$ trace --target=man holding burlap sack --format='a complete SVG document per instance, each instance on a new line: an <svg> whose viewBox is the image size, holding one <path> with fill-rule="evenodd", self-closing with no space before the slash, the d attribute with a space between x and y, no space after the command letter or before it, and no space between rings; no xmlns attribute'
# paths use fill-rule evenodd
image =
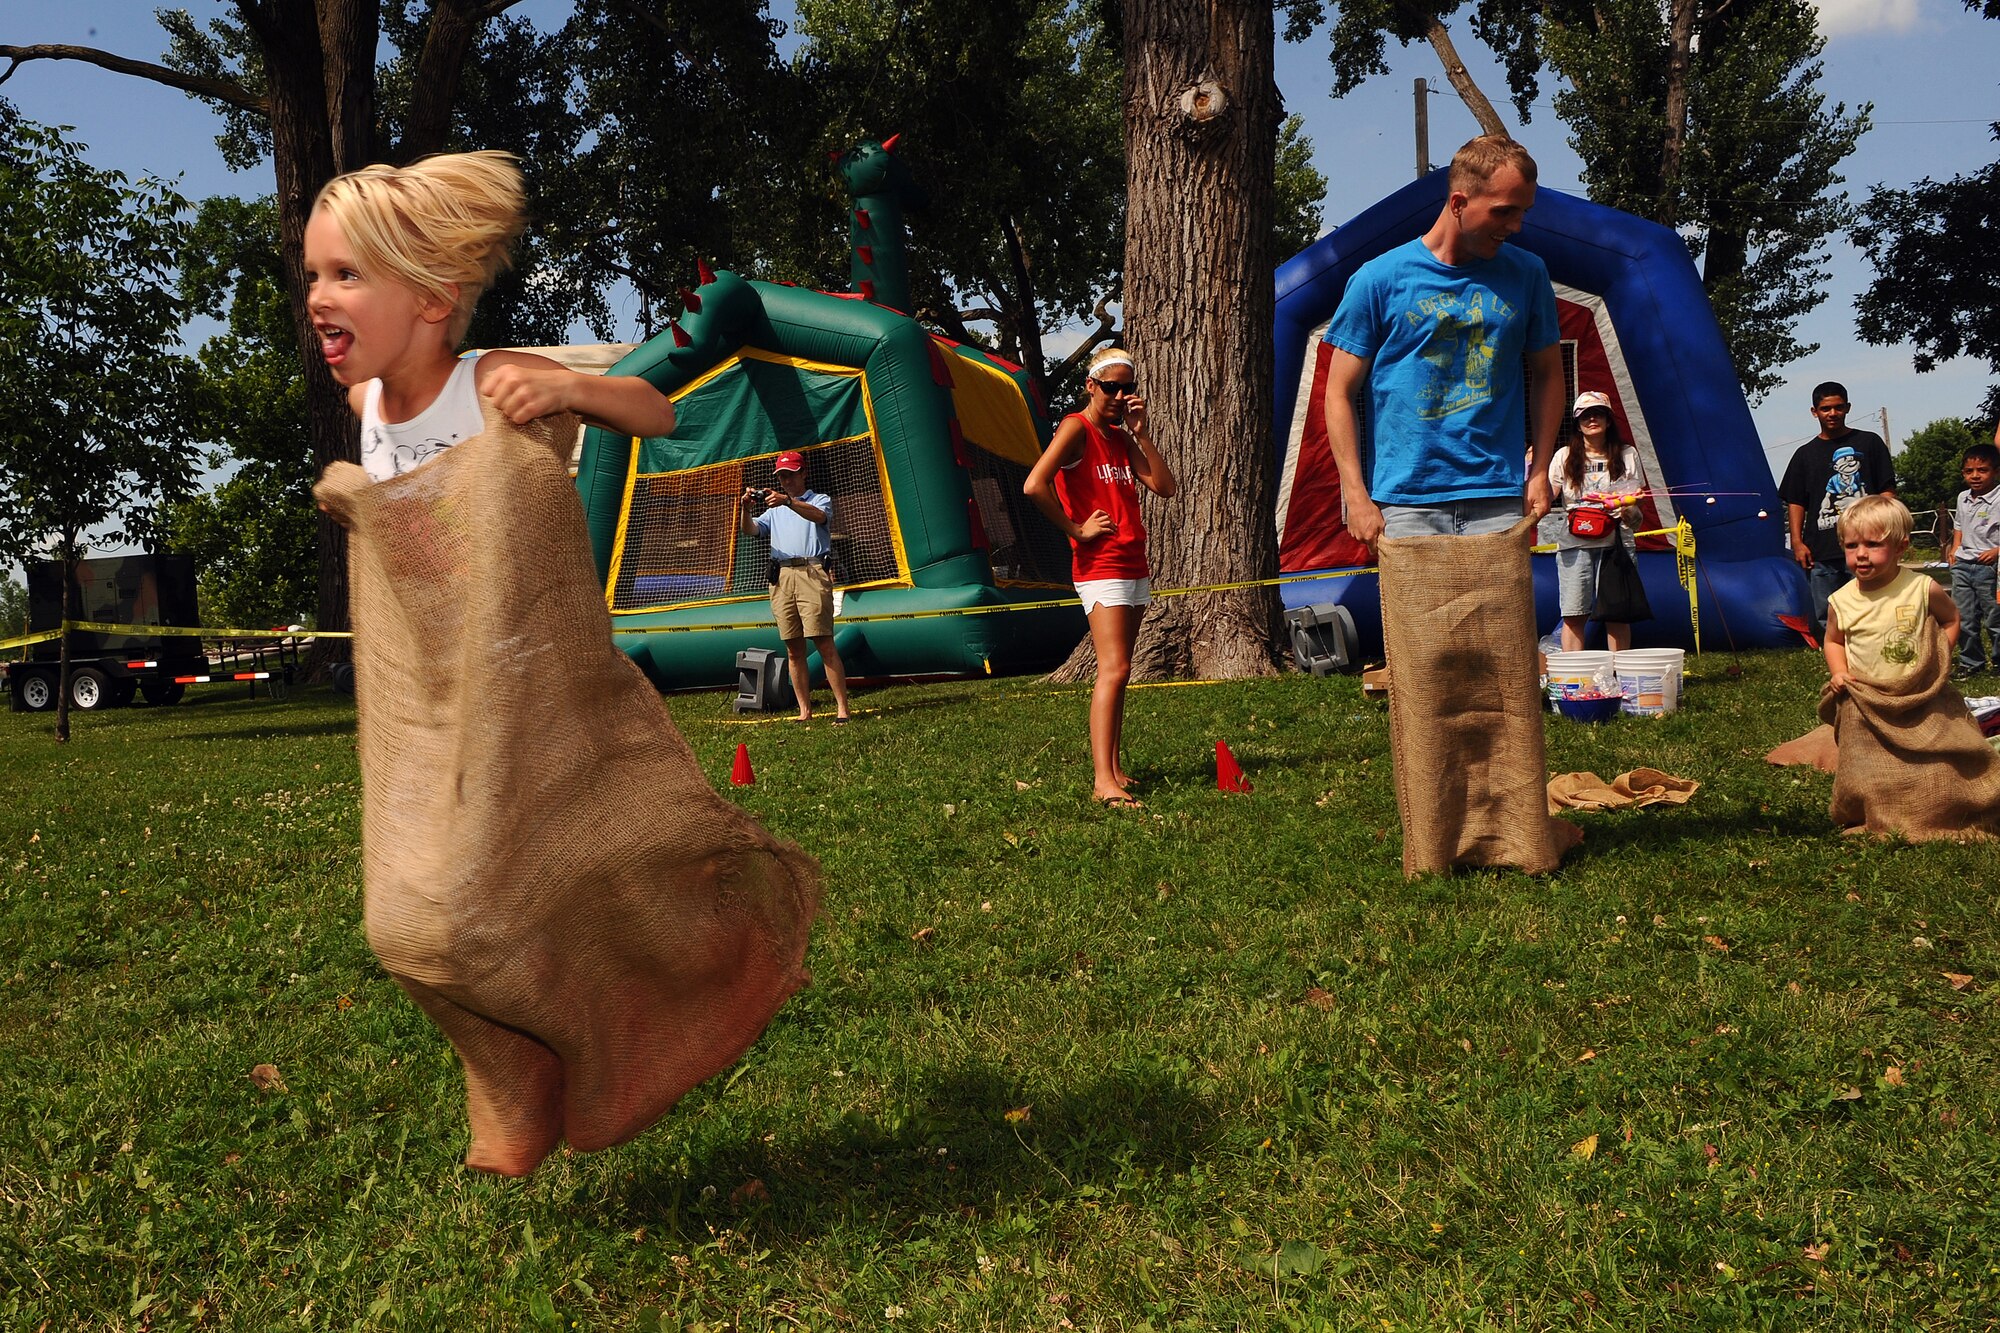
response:
<svg viewBox="0 0 2000 1333"><path fill-rule="evenodd" d="M1506 242L1519 232L1535 197L1536 164L1520 144L1486 135L1463 145L1451 162L1446 203L1425 235L1366 263L1351 280L1324 338L1331 348L1325 417L1350 533L1378 551L1390 689L1392 753L1408 877L1457 865L1512 865L1535 874L1553 869L1582 831L1546 814L1546 770L1529 550L1537 524L1552 506L1547 471L1566 398L1553 289L1541 259ZM1353 397L1367 386L1370 464L1365 469ZM1532 406L1532 459L1523 431Z"/></svg>

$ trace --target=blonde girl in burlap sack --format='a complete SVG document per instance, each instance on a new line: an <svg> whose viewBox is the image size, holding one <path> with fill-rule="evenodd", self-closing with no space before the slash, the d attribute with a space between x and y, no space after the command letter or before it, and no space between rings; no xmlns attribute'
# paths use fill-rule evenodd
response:
<svg viewBox="0 0 2000 1333"><path fill-rule="evenodd" d="M326 363L362 423L361 466L378 482L407 472L484 429L480 400L486 398L516 427L565 411L624 435L661 436L673 431L672 404L641 377L581 375L541 356L509 350L457 358L478 297L511 262L509 250L525 226L525 194L516 158L506 152L487 151L426 157L405 168L377 164L337 177L320 192L304 235L308 309ZM570 441L557 440L565 464Z"/></svg>
<svg viewBox="0 0 2000 1333"><path fill-rule="evenodd" d="M315 492L348 533L362 807L363 924L378 961L451 1041L464 1066L470 1167L523 1175L563 1142L583 1152L622 1143L651 1124L690 1088L737 1060L799 985L820 883L815 862L717 794L650 683L616 645L574 486L563 468L581 418L624 435L665 436L675 425L671 404L643 378L579 376L544 358L509 351L455 359L477 297L503 267L523 221L522 175L505 153L429 157L407 168L373 167L335 179L317 200L307 231L308 308L326 361L363 423L363 465L332 463Z"/></svg>

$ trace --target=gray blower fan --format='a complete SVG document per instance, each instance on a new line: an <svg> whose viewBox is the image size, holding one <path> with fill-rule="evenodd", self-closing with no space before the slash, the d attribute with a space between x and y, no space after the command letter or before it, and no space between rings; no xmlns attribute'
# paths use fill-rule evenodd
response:
<svg viewBox="0 0 2000 1333"><path fill-rule="evenodd" d="M1358 637L1353 618L1346 608L1337 604L1320 604L1291 609L1284 614L1295 662L1300 670L1320 677L1358 667Z"/></svg>

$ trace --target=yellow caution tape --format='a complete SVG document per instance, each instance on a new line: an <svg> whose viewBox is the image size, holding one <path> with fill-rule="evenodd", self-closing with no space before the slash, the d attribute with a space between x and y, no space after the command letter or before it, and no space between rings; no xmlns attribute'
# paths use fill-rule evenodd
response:
<svg viewBox="0 0 2000 1333"><path fill-rule="evenodd" d="M352 632L120 624L89 621L65 621L65 630L134 637L252 638L353 638ZM979 616L1080 606L1080 599L1074 596L1023 602L899 612L888 612L837 618L837 625L906 621L953 616ZM1152 590L1158 599L1350 578L1379 572L1379 567L1369 566L1190 587ZM612 626L614 636L774 629L774 621L766 618L752 621L631 627ZM1676 528L1641 531L1634 536L1673 535L1682 569L1682 582L1689 587L1691 616L1695 608L1690 574L1694 545L1692 529L1684 519ZM0 641L0 650L53 640L62 631L51 630ZM1553 545L1537 545L1530 549L1541 554L1558 549Z"/></svg>
<svg viewBox="0 0 2000 1333"><path fill-rule="evenodd" d="M156 636L166 637L233 638L352 638L351 632L297 630L253 629L229 627L196 627L124 624L88 621L65 621L65 627L72 631L139 637Z"/></svg>

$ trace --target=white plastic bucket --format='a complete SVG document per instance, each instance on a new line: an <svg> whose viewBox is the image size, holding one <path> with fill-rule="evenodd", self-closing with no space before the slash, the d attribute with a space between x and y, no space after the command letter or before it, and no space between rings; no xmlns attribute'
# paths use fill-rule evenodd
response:
<svg viewBox="0 0 2000 1333"><path fill-rule="evenodd" d="M1639 716L1661 716L1677 710L1686 650L1676 648L1628 650L1615 654L1615 666L1624 701L1620 710L1627 714Z"/></svg>
<svg viewBox="0 0 2000 1333"><path fill-rule="evenodd" d="M1598 674L1603 671L1615 672L1614 654L1608 651L1596 650L1580 650L1546 653L1547 669L1546 677L1548 694L1551 699L1573 696L1593 691Z"/></svg>

